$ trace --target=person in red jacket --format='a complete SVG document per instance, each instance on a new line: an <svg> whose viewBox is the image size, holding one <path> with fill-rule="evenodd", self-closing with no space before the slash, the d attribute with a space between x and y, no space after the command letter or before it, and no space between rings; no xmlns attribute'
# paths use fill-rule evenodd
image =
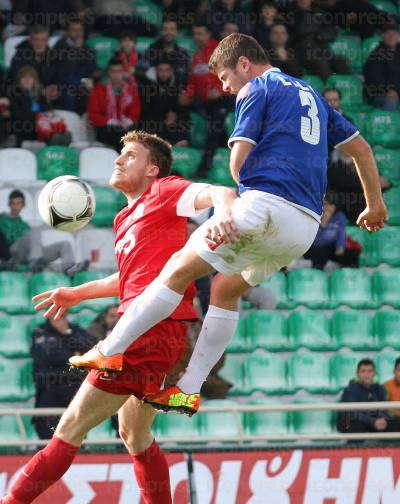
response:
<svg viewBox="0 0 400 504"><path fill-rule="evenodd" d="M208 67L208 62L212 53L219 42L212 38L212 34L208 26L205 23L199 22L193 26L193 37L198 49L194 55L191 62L188 85L180 99L181 105L187 105L196 97L202 104L208 123L208 131L206 149L201 166L197 175L206 178L211 165L215 150L220 146L226 146L226 134L224 124L226 116L231 109L234 103L232 97L223 92L221 83L215 74L211 73Z"/></svg>
<svg viewBox="0 0 400 504"><path fill-rule="evenodd" d="M124 68L121 62L114 57L109 63L107 74L109 79L106 83L98 82L90 94L88 105L88 118L90 123L95 129L97 140L108 145L116 150L120 150L120 138L128 131L133 129L140 117L141 109L141 103L135 79L132 76L128 81L124 79Z"/></svg>

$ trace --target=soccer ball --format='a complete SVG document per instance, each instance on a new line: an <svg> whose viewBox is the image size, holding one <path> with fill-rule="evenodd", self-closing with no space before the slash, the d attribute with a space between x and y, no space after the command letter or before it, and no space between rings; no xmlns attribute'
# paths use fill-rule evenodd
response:
<svg viewBox="0 0 400 504"><path fill-rule="evenodd" d="M46 184L39 195L38 204L39 212L44 222L53 228L65 231L76 231L83 228L90 221L94 214L96 205L93 191L89 184L75 176L66 175L55 178Z"/></svg>

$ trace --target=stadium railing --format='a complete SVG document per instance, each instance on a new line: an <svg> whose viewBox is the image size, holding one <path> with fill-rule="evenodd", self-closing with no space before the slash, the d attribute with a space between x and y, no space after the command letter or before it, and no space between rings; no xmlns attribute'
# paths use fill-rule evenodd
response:
<svg viewBox="0 0 400 504"><path fill-rule="evenodd" d="M337 432L327 433L288 434L262 435L253 435L245 433L240 414L246 412L272 412L321 411L355 411L400 409L400 402L384 402L350 403L321 403L246 405L241 404L221 406L203 406L200 414L227 412L235 413L238 426L238 435L218 435L218 442L234 442L240 444L253 441L286 442L308 441L361 440L371 440L400 439L400 432L353 433L345 434ZM35 408L7 409L0 409L0 416L15 416L19 427L20 441L0 439L0 447L10 446L24 448L31 446L38 446L47 444L47 440L28 439L24 423L22 419L23 416L59 416L66 410L62 408ZM184 437L180 436L172 437L157 436L157 440L161 443L204 443L217 441L215 436L199 435L194 440L192 436ZM97 445L110 445L110 439L100 439L92 438L88 440L84 440L84 444ZM123 441L119 437L111 440L111 444L122 445Z"/></svg>

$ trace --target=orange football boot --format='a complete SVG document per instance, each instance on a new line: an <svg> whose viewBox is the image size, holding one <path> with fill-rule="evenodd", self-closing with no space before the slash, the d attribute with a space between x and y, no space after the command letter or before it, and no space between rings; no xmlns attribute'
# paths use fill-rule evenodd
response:
<svg viewBox="0 0 400 504"><path fill-rule="evenodd" d="M200 393L188 394L183 393L177 386L173 386L159 392L145 396L144 402L149 404L156 409L167 412L172 411L187 415L190 417L198 411L200 404Z"/></svg>
<svg viewBox="0 0 400 504"><path fill-rule="evenodd" d="M97 345L91 349L83 355L73 356L69 358L69 364L74 367L95 369L112 373L117 373L122 371L123 367L123 354L115 354L111 356L107 356L103 355L99 349L98 345Z"/></svg>

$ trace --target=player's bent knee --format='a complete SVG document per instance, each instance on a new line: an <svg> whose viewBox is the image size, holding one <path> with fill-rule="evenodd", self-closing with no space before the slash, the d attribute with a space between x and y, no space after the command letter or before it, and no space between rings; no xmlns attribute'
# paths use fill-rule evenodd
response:
<svg viewBox="0 0 400 504"><path fill-rule="evenodd" d="M68 442L75 445L81 444L83 440L89 429L87 427L80 417L79 411L71 411L67 410L61 418L59 423L55 431L55 435Z"/></svg>
<svg viewBox="0 0 400 504"><path fill-rule="evenodd" d="M136 431L131 428L127 428L121 425L119 429L119 434L125 445L125 446L130 454L137 454L142 452L148 448L151 444L153 440L153 437L150 430L140 431L141 430Z"/></svg>

